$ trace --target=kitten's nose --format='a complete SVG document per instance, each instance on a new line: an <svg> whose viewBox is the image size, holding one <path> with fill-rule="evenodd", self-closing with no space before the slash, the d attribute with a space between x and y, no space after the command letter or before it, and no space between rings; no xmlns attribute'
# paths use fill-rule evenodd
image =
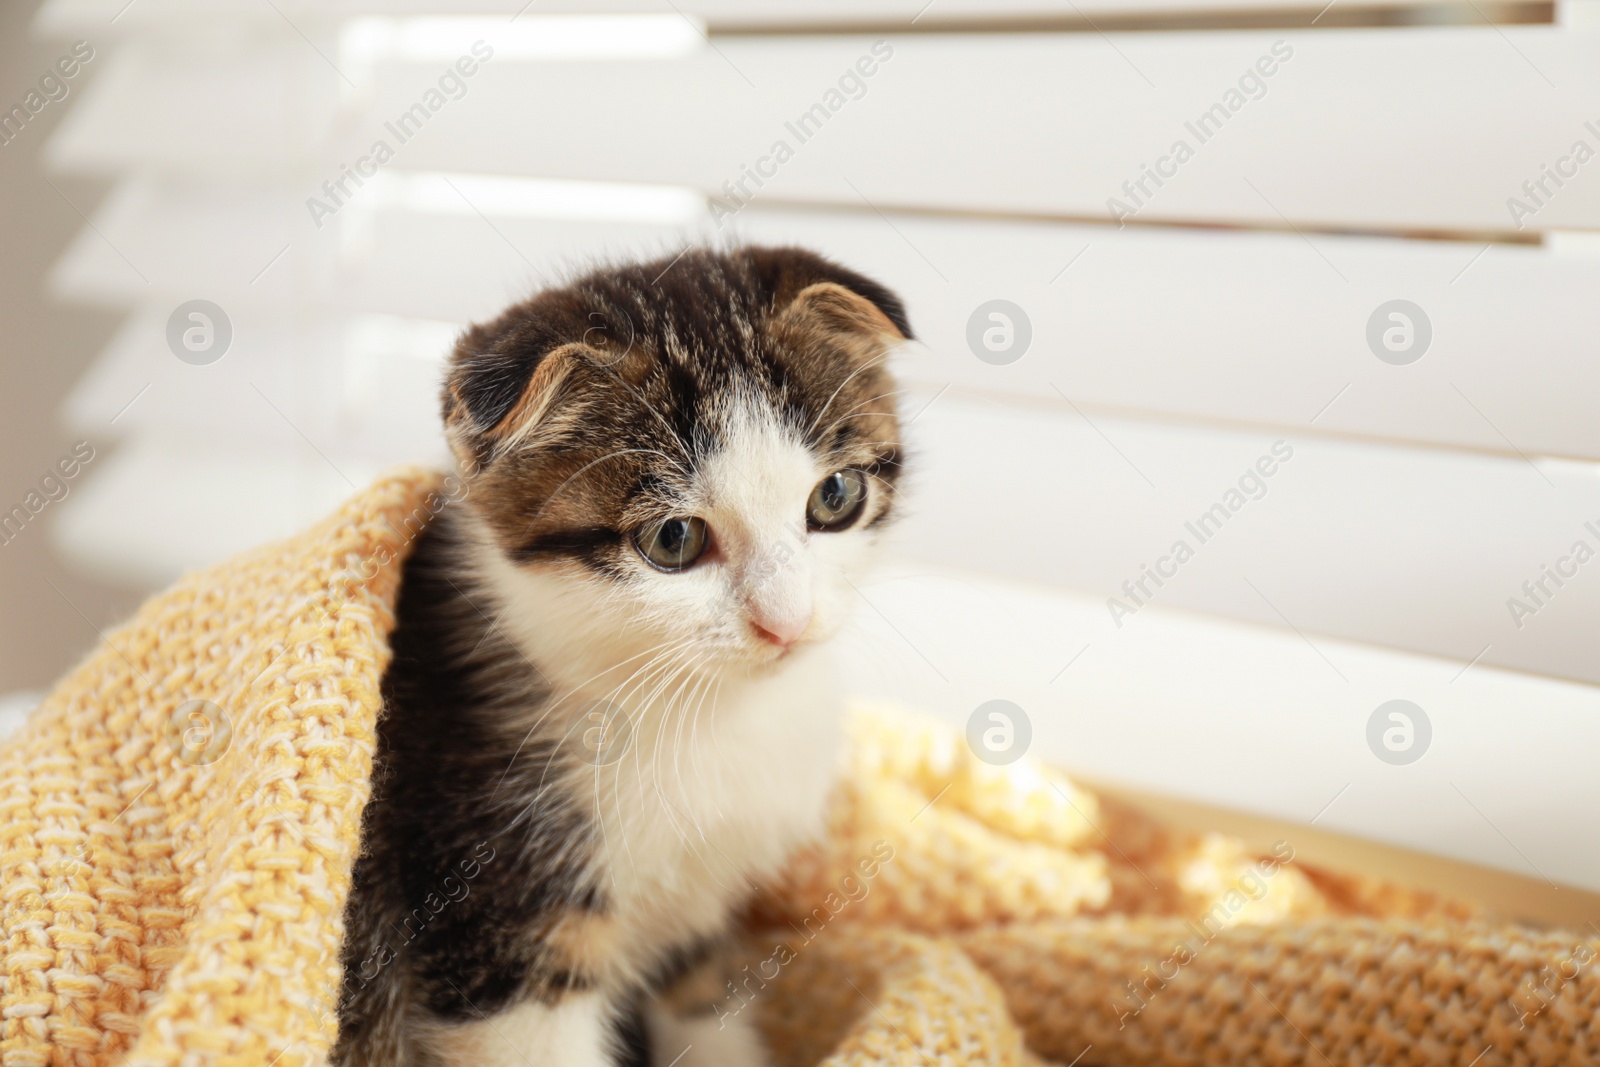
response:
<svg viewBox="0 0 1600 1067"><path fill-rule="evenodd" d="M741 590L744 595L745 612L755 636L785 651L796 644L807 631L813 616L813 597L810 561L804 552L797 553L781 543L778 549L758 550L752 553L752 561L741 576Z"/></svg>
<svg viewBox="0 0 1600 1067"><path fill-rule="evenodd" d="M781 648L787 649L797 642L804 634L811 620L811 612L808 607L802 611L776 613L764 612L759 609L752 611L750 621L758 636Z"/></svg>

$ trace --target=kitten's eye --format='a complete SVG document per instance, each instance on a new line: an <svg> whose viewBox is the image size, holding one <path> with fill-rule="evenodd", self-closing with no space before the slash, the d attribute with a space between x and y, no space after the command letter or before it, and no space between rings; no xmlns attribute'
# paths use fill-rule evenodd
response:
<svg viewBox="0 0 1600 1067"><path fill-rule="evenodd" d="M866 477L858 470L845 469L834 473L823 479L812 491L808 504L807 516L810 527L816 530L835 531L847 528L859 517L867 497Z"/></svg>
<svg viewBox="0 0 1600 1067"><path fill-rule="evenodd" d="M642 528L635 534L635 543L638 551L646 560L662 570L675 571L689 567L702 555L707 546L707 527L702 519L695 517L682 518L669 518Z"/></svg>

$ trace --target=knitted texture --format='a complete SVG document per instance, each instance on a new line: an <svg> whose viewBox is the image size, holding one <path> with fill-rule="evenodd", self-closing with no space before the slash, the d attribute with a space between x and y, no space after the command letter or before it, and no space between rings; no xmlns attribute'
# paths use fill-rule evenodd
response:
<svg viewBox="0 0 1600 1067"><path fill-rule="evenodd" d="M1292 841L1261 857L1225 835L1181 834L1029 761L998 768L977 759L954 732L903 715L877 711L853 717L850 763L825 843L800 858L751 916L754 929L720 1012L755 1011L785 1067L1027 1063L1035 1056L1061 1063L1186 1067L1249 1065L1600 1065L1600 939L1486 921L1468 904L1382 882L1324 871L1292 859ZM894 858L862 866L890 849Z"/></svg>
<svg viewBox="0 0 1600 1067"><path fill-rule="evenodd" d="M339 978L339 945L374 749L376 717L403 551L426 511L432 476L412 472L380 482L303 535L188 577L147 604L62 681L0 752L0 924L4 957L0 980L0 1067L57 1065L300 1064L323 1059L336 1030L330 1006Z"/></svg>
<svg viewBox="0 0 1600 1067"><path fill-rule="evenodd" d="M1600 986L1592 966L1600 941L1488 922L1463 903L1307 866L1286 846L1258 857L1227 836L1179 834L1027 760L1001 769L977 760L951 731L890 710L853 715L849 762L825 838L750 910L746 941L725 961L720 1016L748 1013L764 1028L778 1065L1247 1064L1600 1065ZM334 1038L341 924L369 782L382 674L403 556L419 528L444 505L434 475L412 471L383 479L306 533L192 576L147 604L67 677L0 752L0 1067L319 1064Z"/></svg>

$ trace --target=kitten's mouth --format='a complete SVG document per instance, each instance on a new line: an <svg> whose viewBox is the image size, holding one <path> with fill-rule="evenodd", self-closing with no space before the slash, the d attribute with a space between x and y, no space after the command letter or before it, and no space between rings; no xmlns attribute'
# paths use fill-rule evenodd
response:
<svg viewBox="0 0 1600 1067"><path fill-rule="evenodd" d="M752 625L751 629L757 636L752 649L764 664L774 665L784 662L810 643L804 636L789 640L779 640L774 638L767 632L757 625Z"/></svg>
<svg viewBox="0 0 1600 1067"><path fill-rule="evenodd" d="M765 653L758 662L758 668L773 669L786 665L800 656L816 642L809 639L803 639L783 645L778 645L768 642L757 648L758 653Z"/></svg>

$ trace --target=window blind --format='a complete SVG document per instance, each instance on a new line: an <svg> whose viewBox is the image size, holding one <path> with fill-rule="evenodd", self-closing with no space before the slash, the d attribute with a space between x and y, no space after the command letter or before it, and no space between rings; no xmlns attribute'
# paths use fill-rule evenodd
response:
<svg viewBox="0 0 1600 1067"><path fill-rule="evenodd" d="M1570 834L1600 831L1600 794L1585 757L1600 748L1600 420L1600 303L1600 34L1591 3L1367 6L1219 0L653 3L271 3L237 13L183 0L49 0L36 20L39 33L92 43L97 59L48 148L50 167L115 183L51 274L61 298L125 310L126 323L71 398L68 417L82 435L112 448L60 509L57 538L80 567L149 585L305 523L389 464L445 461L437 426L437 376L455 331L585 262L673 251L686 240L806 243L901 291L920 339L898 359L916 468L894 570L862 594L867 639L847 650L854 689L925 706L961 725L983 701L1004 697L1028 713L1036 752L1083 773L1600 889L1600 859L1570 849ZM1424 711L1430 734L1423 759L1386 762L1367 732L1379 707L1399 698Z"/></svg>

